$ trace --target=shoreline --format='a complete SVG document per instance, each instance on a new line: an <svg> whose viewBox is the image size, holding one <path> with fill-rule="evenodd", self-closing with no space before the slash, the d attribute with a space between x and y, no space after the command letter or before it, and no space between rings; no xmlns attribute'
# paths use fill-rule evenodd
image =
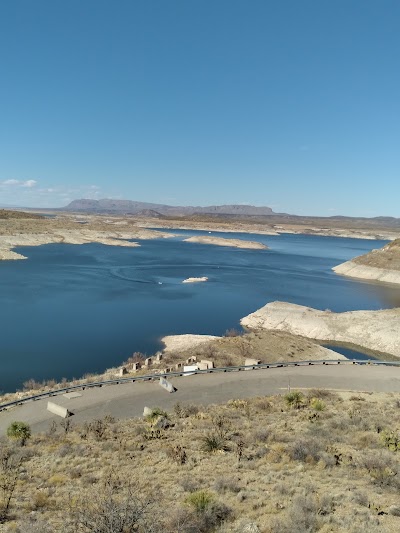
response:
<svg viewBox="0 0 400 533"><path fill-rule="evenodd" d="M400 323L400 308L377 311L350 311L342 313L335 313L284 302L275 301L242 318L240 322L246 331L242 334L238 332L231 336L198 335L192 334L170 335L159 338L164 347L161 351L163 362L151 367L152 372L159 371L167 364L183 363L185 358L198 354L207 359L217 359L217 366L235 366L236 361L231 364L218 364L218 350L222 350L222 362L226 349L232 356L235 352L244 365L244 358L254 357L262 359L254 349L264 334L264 344L259 345L269 348L276 356L264 355L264 362L279 362L292 361L295 353L298 360L319 359L349 359L339 353L324 347L324 343L358 349L379 359L386 356L386 360L400 361L400 342L398 338L398 327ZM121 366L117 366L98 373L90 374L76 380L63 380L54 384L54 380L47 380L52 386L47 386L44 381L37 389L4 393L0 399L1 403L29 396L36 392L65 387L69 385L81 385L99 380L117 379ZM275 353L274 343L279 347L282 354ZM136 375L140 375L147 368L143 367ZM140 354L144 363L145 354ZM364 334L368 326L368 335ZM155 358L153 354L147 357ZM262 349L262 353L269 353Z"/></svg>
<svg viewBox="0 0 400 533"><path fill-rule="evenodd" d="M282 330L295 335L299 335L318 341L344 343L374 351L376 353L386 353L400 360L400 340L398 335L400 324L400 308L375 311L351 311L340 313L325 311L290 303L277 301L268 304L256 311L241 319L241 325L250 329Z"/></svg>
<svg viewBox="0 0 400 533"><path fill-rule="evenodd" d="M333 270L338 274L358 279L371 280L386 283L400 285L400 238L396 240L386 245L382 249L373 250L368 253L333 267Z"/></svg>
<svg viewBox="0 0 400 533"><path fill-rule="evenodd" d="M307 226L288 224L272 224L269 227L265 225L259 224L250 225L250 224L235 222L227 224L217 222L203 223L184 221L185 222L175 221L162 222L158 219L144 221L142 220L137 220L138 227L149 228L156 230L180 230L213 231L223 233L234 233L253 234L277 236L283 234L305 235L316 236L346 238L350 238L366 240L375 240L392 241L399 238L399 232L388 230L373 230L334 228L319 228L312 226Z"/></svg>
<svg viewBox="0 0 400 533"><path fill-rule="evenodd" d="M380 268L359 264L351 260L334 267L332 269L336 274L356 279L366 280L397 285L400 285L400 271Z"/></svg>

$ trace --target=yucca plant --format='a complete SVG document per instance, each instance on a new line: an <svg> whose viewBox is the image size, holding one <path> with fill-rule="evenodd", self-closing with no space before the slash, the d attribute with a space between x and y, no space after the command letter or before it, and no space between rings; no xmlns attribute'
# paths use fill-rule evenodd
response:
<svg viewBox="0 0 400 533"><path fill-rule="evenodd" d="M304 396L300 391L292 391L285 395L284 399L289 407L298 409L302 406L303 402Z"/></svg>

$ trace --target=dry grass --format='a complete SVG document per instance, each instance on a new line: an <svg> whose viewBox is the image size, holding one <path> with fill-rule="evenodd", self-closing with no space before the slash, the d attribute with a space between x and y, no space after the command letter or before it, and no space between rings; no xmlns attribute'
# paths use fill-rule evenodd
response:
<svg viewBox="0 0 400 533"><path fill-rule="evenodd" d="M83 426L58 426L45 434L33 435L23 448L11 448L22 463L18 468L18 480L8 513L0 527L1 533L95 531L108 532L107 517L101 515L103 522L94 529L81 524L92 517L94 510L104 509L117 517L124 513L136 521L131 531L156 531L190 533L205 531L236 532L253 531L283 533L320 532L399 531L400 454L389 446L387 437L400 428L399 395L361 395L356 399L342 398L336 394L314 390L304 395L300 409L289 406L284 397L256 398L244 401L234 400L225 405L195 409L179 404L169 415L170 426L164 430L157 429L157 420L134 419L123 421L108 418ZM0 443L1 455L14 444L4 440ZM316 411L312 405L316 398L324 403L324 410ZM134 506L127 504L132 490L136 494ZM219 441L209 446L205 444L211 435Z"/></svg>

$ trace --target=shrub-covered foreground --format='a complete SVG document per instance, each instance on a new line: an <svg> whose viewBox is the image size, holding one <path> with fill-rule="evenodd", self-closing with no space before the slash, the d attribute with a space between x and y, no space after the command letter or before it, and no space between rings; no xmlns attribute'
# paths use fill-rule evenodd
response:
<svg viewBox="0 0 400 533"><path fill-rule="evenodd" d="M176 533L237 532L303 533L308 532L400 532L400 396L385 394L338 394L327 391L312 390L304 393L295 391L285 396L256 398L249 400L232 400L226 405L203 408L178 403L172 413L165 413L159 405L152 416L121 421L106 417L81 426L74 425L72 419L54 424L46 434L33 435L21 445L20 439L11 438L0 441L0 531L20 533L77 532L109 533L152 532Z"/></svg>

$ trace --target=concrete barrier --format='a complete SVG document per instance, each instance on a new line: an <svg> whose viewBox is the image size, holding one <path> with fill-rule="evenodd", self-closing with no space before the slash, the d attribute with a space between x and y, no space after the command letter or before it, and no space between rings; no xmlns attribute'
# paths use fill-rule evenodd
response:
<svg viewBox="0 0 400 533"><path fill-rule="evenodd" d="M47 405L47 410L54 414L55 414L63 418L68 418L71 414L67 408L60 406L52 402L48 402Z"/></svg>
<svg viewBox="0 0 400 533"><path fill-rule="evenodd" d="M153 409L146 406L145 405L143 413L143 417L146 417L152 415Z"/></svg>
<svg viewBox="0 0 400 533"><path fill-rule="evenodd" d="M172 393L176 391L176 389L166 378L160 377L159 384L162 387L168 392Z"/></svg>
<svg viewBox="0 0 400 533"><path fill-rule="evenodd" d="M250 358L246 358L245 361L245 366L256 365L257 365L261 364L261 360L257 359Z"/></svg>
<svg viewBox="0 0 400 533"><path fill-rule="evenodd" d="M213 369L214 367L214 362L211 360L201 360L200 363L204 365L207 365L206 369Z"/></svg>
<svg viewBox="0 0 400 533"><path fill-rule="evenodd" d="M198 369L198 365L196 364L192 365L188 365L183 367L183 372L185 372L185 375L193 375Z"/></svg>

